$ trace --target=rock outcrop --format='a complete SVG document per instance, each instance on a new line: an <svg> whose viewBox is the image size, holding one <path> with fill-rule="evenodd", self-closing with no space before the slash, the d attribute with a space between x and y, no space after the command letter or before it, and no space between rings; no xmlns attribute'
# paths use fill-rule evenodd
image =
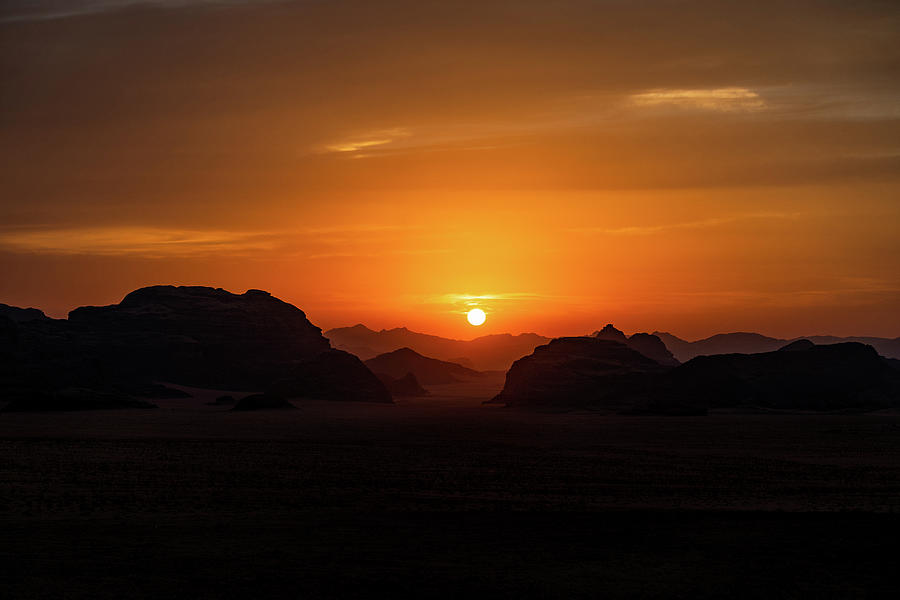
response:
<svg viewBox="0 0 900 600"><path fill-rule="evenodd" d="M516 362L508 373L504 389L494 400L512 406L576 407L625 413L701 414L708 408L740 408L774 410L863 411L900 406L900 374L892 361L879 356L872 347L856 343L817 346L810 343L797 342L781 350L766 353L701 356L674 368L662 365L620 342L587 337L559 339L536 349L533 354Z"/></svg>
<svg viewBox="0 0 900 600"><path fill-rule="evenodd" d="M196 287L153 286L130 293L119 304L102 307L84 307L73 310L69 316L69 325L78 334L79 342L116 369L149 372L160 379L202 387L223 387L227 389L259 389L290 370L295 364L331 348L320 329L311 324L301 310L262 291L251 290L243 294L234 294L218 288Z"/></svg>
<svg viewBox="0 0 900 600"><path fill-rule="evenodd" d="M426 385L452 383L464 380L480 377L481 373L458 364L427 357L420 354L409 348L402 348L392 352L386 353L365 361L366 365L374 372L387 374L396 379L403 377L408 373L412 373L420 383Z"/></svg>
<svg viewBox="0 0 900 600"><path fill-rule="evenodd" d="M38 320L50 320L41 310L33 308L21 308L0 303L0 317L5 317L16 323L26 322Z"/></svg>
<svg viewBox="0 0 900 600"><path fill-rule="evenodd" d="M607 324L601 330L595 331L592 335L592 337L619 342L627 345L627 336L621 331L617 329L611 324Z"/></svg>
<svg viewBox="0 0 900 600"><path fill-rule="evenodd" d="M636 333L628 338L626 345L657 362L665 366L678 366L680 363L667 348L660 338L653 334L641 333Z"/></svg>
<svg viewBox="0 0 900 600"><path fill-rule="evenodd" d="M670 372L664 379L660 392L676 398L697 400L710 407L752 407L782 410L816 410L823 411L870 410L900 405L900 379L895 369L870 346L849 342L830 345L797 344L779 351L753 354L728 354L697 357Z"/></svg>
<svg viewBox="0 0 900 600"><path fill-rule="evenodd" d="M549 344L536 348L534 353L515 362L508 372L503 390L492 401L510 406L578 408L624 413L703 414L703 409L690 404L670 402L654 394L655 377L669 369L619 341L594 337L570 337L554 339Z"/></svg>
<svg viewBox="0 0 900 600"><path fill-rule="evenodd" d="M664 366L676 366L680 363L656 334L636 333L628 337L621 331L617 329L611 324L607 324L603 329L593 333L591 337L619 342L637 351Z"/></svg>
<svg viewBox="0 0 900 600"><path fill-rule="evenodd" d="M0 315L0 400L28 403L29 398L58 397L61 389L93 390L97 395L120 394L132 397L171 397L175 392L153 384L162 381L207 388L234 390L267 390L275 381L290 381L292 391L309 397L390 402L390 396L385 387L356 357L331 349L328 341L299 309L256 289L237 295L218 288L155 286L129 293L120 304L102 307L81 307L71 312L68 320L38 319L16 321Z"/></svg>

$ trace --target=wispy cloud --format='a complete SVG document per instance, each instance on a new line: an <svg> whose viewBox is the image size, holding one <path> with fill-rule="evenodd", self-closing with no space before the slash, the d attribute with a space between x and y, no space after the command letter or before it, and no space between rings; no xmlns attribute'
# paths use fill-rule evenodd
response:
<svg viewBox="0 0 900 600"><path fill-rule="evenodd" d="M510 293L497 293L477 294L455 293L440 294L416 299L417 302L449 306L452 313L463 313L475 307L481 308L489 313L500 305L512 302L517 302L537 300L543 298L541 294L522 292L514 292Z"/></svg>
<svg viewBox="0 0 900 600"><path fill-rule="evenodd" d="M427 247L432 240L416 234L406 248L385 248L385 243L401 232L417 232L421 227L378 223L345 225L263 231L208 230L120 225L85 227L34 226L0 227L0 251L23 253L100 255L107 256L121 255L151 257L196 257L213 254L250 255L276 251L282 256L317 259L323 258L446 253L450 249Z"/></svg>
<svg viewBox="0 0 900 600"><path fill-rule="evenodd" d="M594 233L614 235L649 235L672 230L689 229L698 229L714 227L745 221L758 220L786 220L800 218L800 213L757 213L736 215L725 217L716 217L694 221L651 225L638 225L618 227L590 227L574 228L569 231L587 233Z"/></svg>
<svg viewBox="0 0 900 600"><path fill-rule="evenodd" d="M346 251L324 252L306 255L306 258L313 259L352 258L394 256L408 256L438 254L446 254L454 251L449 248L406 248L404 249L399 249L380 251Z"/></svg>
<svg viewBox="0 0 900 600"><path fill-rule="evenodd" d="M164 256L169 257L209 254L227 250L232 252L270 250L277 246L274 236L270 233L156 228L131 226L111 226L106 227L72 228L44 228L33 230L17 230L0 232L0 247L9 251L64 254L124 255Z"/></svg>
<svg viewBox="0 0 900 600"><path fill-rule="evenodd" d="M685 108L720 111L757 111L767 108L766 101L755 91L742 87L727 87L708 89L657 89L631 95L630 98L633 104L640 106L659 106L666 105Z"/></svg>
<svg viewBox="0 0 900 600"><path fill-rule="evenodd" d="M349 224L345 225L308 228L303 229L301 233L316 235L350 234L363 233L386 233L422 229L422 226L415 226L391 224L381 224L377 223L367 224Z"/></svg>
<svg viewBox="0 0 900 600"><path fill-rule="evenodd" d="M351 135L346 138L326 145L324 149L328 152L347 153L356 153L360 150L387 145L392 143L399 139L405 138L411 135L408 129L404 128L394 128L390 129L371 131L355 135Z"/></svg>
<svg viewBox="0 0 900 600"><path fill-rule="evenodd" d="M528 293L523 293L509 293L487 294L462 294L456 293L444 294L430 297L432 302L476 302L486 300L526 300L540 298L540 294Z"/></svg>

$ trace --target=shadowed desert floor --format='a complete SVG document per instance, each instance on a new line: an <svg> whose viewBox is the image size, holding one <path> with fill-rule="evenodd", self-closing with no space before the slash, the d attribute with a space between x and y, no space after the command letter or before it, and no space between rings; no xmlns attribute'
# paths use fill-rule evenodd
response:
<svg viewBox="0 0 900 600"><path fill-rule="evenodd" d="M0 415L0 519L6 542L0 546L0 578L15 597L153 597L161 594L209 598L266 595L369 596L377 592L438 596L474 593L508 596L610 597L738 597L871 596L890 591L900 510L900 416L885 413L862 415L715 415L684 418L607 416L581 412L542 414L481 405L502 387L502 376L476 382L434 386L432 396L385 405L329 402L297 403L299 410L240 413L207 404L222 392L198 392L194 399L157 401L160 409Z"/></svg>

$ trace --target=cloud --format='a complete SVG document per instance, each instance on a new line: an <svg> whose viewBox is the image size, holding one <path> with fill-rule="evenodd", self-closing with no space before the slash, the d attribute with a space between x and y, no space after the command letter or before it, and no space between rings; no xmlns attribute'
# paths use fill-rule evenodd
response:
<svg viewBox="0 0 900 600"><path fill-rule="evenodd" d="M355 136L351 136L346 139L326 145L325 150L329 152L348 153L354 153L362 149L370 148L390 144L401 138L410 137L410 132L405 128L393 128L391 129L372 131Z"/></svg>
<svg viewBox="0 0 900 600"><path fill-rule="evenodd" d="M741 111L757 111L767 108L767 104L759 94L747 88L739 87L728 87L709 89L658 89L630 95L631 102L638 106L673 106L681 108L697 109L728 112Z"/></svg>
<svg viewBox="0 0 900 600"><path fill-rule="evenodd" d="M446 254L454 251L450 248L409 248L407 249L401 249L381 251L344 251L326 252L311 254L304 257L311 259L352 258L366 258L392 256L409 256L439 254Z"/></svg>
<svg viewBox="0 0 900 600"><path fill-rule="evenodd" d="M449 312L456 313L464 313L475 307L479 307L489 313L497 308L498 304L505 304L509 302L531 301L543 298L540 294L521 292L499 293L477 294L455 293L440 294L423 298L416 298L416 302L442 305L451 307Z"/></svg>
<svg viewBox="0 0 900 600"><path fill-rule="evenodd" d="M302 233L313 235L355 234L362 233L388 233L392 232L422 229L422 226L415 226L388 224L367 224L349 224L345 225L316 227L303 229Z"/></svg>
<svg viewBox="0 0 900 600"><path fill-rule="evenodd" d="M111 226L107 227L66 228L48 228L0 232L0 248L16 252L68 254L119 255L141 255L151 257L197 256L225 251L236 252L271 250L277 245L271 233L156 228L133 226Z"/></svg>
<svg viewBox="0 0 900 600"><path fill-rule="evenodd" d="M587 227L570 229L573 231L587 233L597 233L613 235L649 235L671 230L708 228L750 220L780 220L795 219L802 216L798 213L754 213L724 217L717 217L695 221L654 225L639 225L609 228L601 227Z"/></svg>
<svg viewBox="0 0 900 600"><path fill-rule="evenodd" d="M214 254L251 255L275 251L280 255L313 259L344 257L361 257L447 253L449 248L410 248L382 249L384 242L402 232L417 232L421 227L372 223L265 231L209 230L119 225L84 227L24 226L0 226L0 251L20 253L119 256L123 255L156 258L200 257ZM415 237L418 243L428 243L419 235Z"/></svg>
<svg viewBox="0 0 900 600"><path fill-rule="evenodd" d="M532 299L540 297L538 294L530 293L515 293L483 294L479 295L469 294L450 293L432 297L433 301L444 302L466 302L482 300L521 300Z"/></svg>

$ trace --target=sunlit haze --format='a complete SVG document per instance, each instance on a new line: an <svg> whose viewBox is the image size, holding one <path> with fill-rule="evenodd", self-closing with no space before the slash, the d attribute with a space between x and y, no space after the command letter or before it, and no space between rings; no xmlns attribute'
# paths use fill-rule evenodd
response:
<svg viewBox="0 0 900 600"><path fill-rule="evenodd" d="M665 330L691 340L724 331L752 331L784 337L812 334L900 336L900 5L889 2L422 2L61 1L5 4L0 10L0 70L0 303L38 307L57 317L80 305L114 303L135 288L157 283L209 285L237 292L258 287L300 307L322 329L363 323L374 329L400 327L461 339L494 333L586 334L610 322L627 332ZM489 314L484 324L473 328L465 314L475 306Z"/></svg>

